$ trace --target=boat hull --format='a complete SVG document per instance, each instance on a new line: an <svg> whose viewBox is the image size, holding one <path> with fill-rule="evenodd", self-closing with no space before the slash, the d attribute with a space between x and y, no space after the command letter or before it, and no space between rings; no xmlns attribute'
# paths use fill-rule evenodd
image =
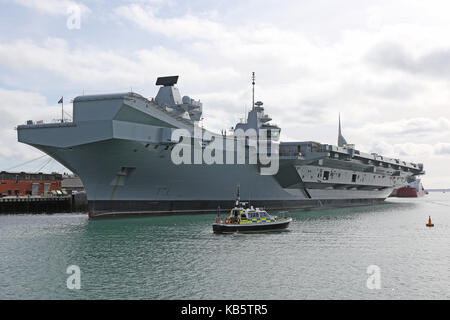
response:
<svg viewBox="0 0 450 320"><path fill-rule="evenodd" d="M405 187L397 190L396 195L398 197L421 197L425 195L425 192L423 191L417 191L417 189L415 188Z"/></svg>
<svg viewBox="0 0 450 320"><path fill-rule="evenodd" d="M277 231L282 230L287 228L292 220L291 218L283 219L283 220L271 223L255 223L237 224L233 224L215 223L212 225L214 233L220 233L218 234L227 233L237 233L235 232L244 233L267 232L273 231Z"/></svg>
<svg viewBox="0 0 450 320"><path fill-rule="evenodd" d="M46 153L80 177L86 190L91 217L126 215L215 212L219 205L223 211L231 206L230 199L239 183L242 191L241 199L268 210L281 209L304 209L342 206L369 205L383 201L395 188L403 186L409 176L423 174L423 166L363 153L351 148L343 148L309 141L280 143L278 157L273 156L275 171L270 174L266 172L269 167L250 159L256 148L242 139L206 132L198 124L176 115L165 107L134 93L125 93L77 97L74 101L73 112L73 122L46 124L30 124L17 126L18 140L33 146ZM238 152L238 140L245 145L245 152ZM183 140L176 133L176 129L183 129ZM186 148L182 153L185 161L180 161L180 147ZM212 150L217 161L211 161Z"/></svg>
<svg viewBox="0 0 450 320"><path fill-rule="evenodd" d="M230 211L234 203L229 200L224 200L168 201L111 200L89 200L89 217L96 218L122 216L145 215L187 214L196 213L206 213L217 212L218 206L223 211ZM314 209L319 208L342 207L370 205L380 204L384 202L384 198L379 199L323 199L319 200L315 199L295 200L250 200L242 199L242 201L249 202L254 206L264 208L267 210Z"/></svg>

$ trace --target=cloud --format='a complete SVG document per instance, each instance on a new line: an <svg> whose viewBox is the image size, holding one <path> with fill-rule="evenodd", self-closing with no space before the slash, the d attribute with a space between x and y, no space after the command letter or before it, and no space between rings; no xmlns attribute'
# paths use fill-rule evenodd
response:
<svg viewBox="0 0 450 320"><path fill-rule="evenodd" d="M66 41L62 39L54 38L47 38L42 45L37 45L34 41L21 39L13 42L0 44L0 53L1 63L9 68L17 70L43 70L52 72L74 83L81 81L88 85L92 82L110 79L116 79L113 81L122 81L133 78L130 68L135 68L135 63L121 57L113 52L92 50L70 50ZM121 71L119 75L116 73L119 67Z"/></svg>
<svg viewBox="0 0 450 320"><path fill-rule="evenodd" d="M435 153L435 154L440 155L446 156L450 155L450 143L439 143L437 144L436 144L434 149Z"/></svg>
<svg viewBox="0 0 450 320"><path fill-rule="evenodd" d="M402 119L392 121L388 121L381 123L368 123L359 127L358 129L350 129L349 131L355 134L364 132L366 135L379 136L387 136L395 139L399 136L408 139L408 136L434 136L436 133L441 134L444 132L450 132L450 120L444 117L440 117L436 119L423 117L416 117L418 118Z"/></svg>
<svg viewBox="0 0 450 320"><path fill-rule="evenodd" d="M383 122L385 123L367 123L355 128L355 127L344 130L344 135L349 142L355 142L359 150L367 152L374 152L391 157L417 162L424 162L433 157L448 157L448 153L450 144L450 119L443 117L435 118L417 117L419 118L402 119Z"/></svg>
<svg viewBox="0 0 450 320"><path fill-rule="evenodd" d="M79 88L90 88L97 91L114 89L127 90L131 87L137 87L142 88L146 85L153 84L157 76L168 74L183 74L186 82L192 81L203 87L207 88L214 76L220 73L220 78L215 82L216 86L220 85L221 81L233 79L236 75L234 70L225 66L212 68L206 68L175 51L166 49L162 47L155 47L150 50L146 49L131 52L126 56L113 51L98 49L90 47L82 48L71 48L66 40L58 38L47 38L42 44L38 44L31 40L22 39L11 42L0 43L0 64L6 68L15 71L28 72L41 71L48 72L64 80L70 85Z"/></svg>
<svg viewBox="0 0 450 320"><path fill-rule="evenodd" d="M0 119L0 169L4 170L26 161L43 155L43 153L30 146L17 142L17 132L15 128L17 125L26 123L27 120L41 120L51 121L59 115L60 109L56 104L52 106L47 104L45 97L38 93L20 90L8 90L0 88L0 101L2 101L2 115ZM27 168L31 170L36 170L41 166L41 162L49 160L45 158L39 161L30 163L29 166L17 168L17 170L24 170ZM62 166L53 161L47 169L52 168L62 169Z"/></svg>
<svg viewBox="0 0 450 320"><path fill-rule="evenodd" d="M398 158L398 157L402 157L407 160L416 159L415 161L419 160L421 162L427 159L434 157L439 157L446 158L450 153L450 143L442 143L430 144L412 143L412 142L396 144L391 144L385 141L378 141L373 144L372 148L376 153Z"/></svg>
<svg viewBox="0 0 450 320"><path fill-rule="evenodd" d="M220 24L188 14L180 18L165 18L167 19L158 18L155 14L156 10L150 6L146 6L144 7L138 4L132 4L130 5L117 7L114 11L117 16L124 18L136 24L147 31L164 34L165 36L175 38L181 40L201 39L206 40L214 40L226 37L230 35L226 28Z"/></svg>
<svg viewBox="0 0 450 320"><path fill-rule="evenodd" d="M388 156L407 157L414 161L440 159L448 155L450 109L448 105L450 100L448 65L450 43L447 36L450 25L441 10L447 6L444 2L433 3L380 1L369 6L358 1L346 2L351 9L341 8L342 16L336 17L335 3L325 2L321 5L298 3L279 4L269 1L257 6L247 3L221 4L219 13L214 5L197 3L179 3L171 7L158 0L121 2L116 8L116 1L94 6L105 11L91 16L90 29L83 29L78 33L70 33L66 40L52 33L44 38L28 38L28 34L21 34L13 40L0 42L0 84L30 94L34 91L46 96L54 90L92 93L132 90L145 95L156 95L155 78L164 75L180 75L179 86L181 93L203 101L206 128L216 131L233 126L251 106L250 72L256 71L256 99L263 101L267 112L282 129L282 140L312 140L336 144L338 112L343 120L344 137L365 152L379 151ZM54 1L27 1L17 0L18 4L54 16L63 14L59 8L71 1L62 1L55 7L50 6ZM93 41L104 36L117 35L110 47ZM45 109L46 102L37 96L29 96ZM93 37L82 34L85 30L91 31ZM15 125L27 119L15 119Z"/></svg>
<svg viewBox="0 0 450 320"><path fill-rule="evenodd" d="M78 1L64 0L7 0L7 1L32 9L36 10L40 12L52 15L69 15L68 8L78 7L81 11L82 14L88 14L92 12L87 6L83 4Z"/></svg>
<svg viewBox="0 0 450 320"><path fill-rule="evenodd" d="M447 79L450 75L450 48L438 48L431 52L415 57L406 49L398 43L382 43L376 45L368 54L366 58L368 62L374 64L375 66L387 69L398 70L414 74L419 74Z"/></svg>

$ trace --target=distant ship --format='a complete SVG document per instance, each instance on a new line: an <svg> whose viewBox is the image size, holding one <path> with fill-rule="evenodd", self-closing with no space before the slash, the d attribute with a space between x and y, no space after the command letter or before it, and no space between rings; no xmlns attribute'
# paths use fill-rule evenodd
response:
<svg viewBox="0 0 450 320"><path fill-rule="evenodd" d="M421 197L427 194L427 193L423 187L423 186L420 179L415 179L411 181L410 181L407 186L400 188L395 191L395 196L400 197Z"/></svg>
<svg viewBox="0 0 450 320"><path fill-rule="evenodd" d="M148 99L134 92L80 96L73 99L73 122L35 123L31 121L17 127L18 141L31 145L48 154L80 177L87 193L90 217L94 217L126 214L204 212L215 212L219 206L223 209L231 209L234 204L230 199L238 182L244 192L241 200L266 210L364 205L382 202L395 189L407 185L407 178L423 174L423 165L386 157L373 153L364 153L347 143L342 134L339 120L338 146L309 141L278 143L281 130L264 111L262 102L254 100L254 76L252 106L247 118L236 125L230 132L215 133L202 128L202 103L187 96L181 97L177 86L178 76L158 78L156 84L161 86L155 98ZM172 138L176 129L183 129L192 134L196 131L211 135L209 140L199 139L194 135L186 140L194 150L202 152L216 139L224 139L227 144L245 143L245 164L207 164L203 161L199 164L176 164L171 161L171 152L181 140ZM260 163L252 164L248 161L250 152L255 149L251 139L236 136L237 129L254 129L258 139L266 139L269 144L279 144L279 170L273 175L260 174L265 167ZM224 156L237 157L236 152L223 149Z"/></svg>

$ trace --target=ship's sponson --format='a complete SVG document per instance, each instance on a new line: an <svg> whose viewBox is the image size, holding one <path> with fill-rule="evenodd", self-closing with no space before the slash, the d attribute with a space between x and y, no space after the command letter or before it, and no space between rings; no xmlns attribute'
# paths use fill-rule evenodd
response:
<svg viewBox="0 0 450 320"><path fill-rule="evenodd" d="M175 142L170 139L174 129L181 128L190 131L199 128L197 122L185 113L180 115L175 109L183 104L161 104L164 94L157 93L162 100L147 99L137 93L127 93L81 96L74 99L73 122L22 125L17 128L19 141L34 146L48 154L80 176L86 189L92 216L114 212L125 213L197 212L216 211L218 205L225 209L227 203L233 204L236 185L241 185L241 198L269 208L315 207L319 206L365 204L383 200L396 188L405 185L408 177L424 173L422 165L409 163L372 154L366 154L352 148L331 146L308 141L280 143L280 165L276 175L265 176L260 174L259 166L250 164L237 165L182 165L176 165L171 160L171 147ZM240 125L263 127L280 132L277 126L268 124L271 118L264 114L261 103L250 111L249 122ZM171 85L160 88L160 92L166 88L175 88Z"/></svg>

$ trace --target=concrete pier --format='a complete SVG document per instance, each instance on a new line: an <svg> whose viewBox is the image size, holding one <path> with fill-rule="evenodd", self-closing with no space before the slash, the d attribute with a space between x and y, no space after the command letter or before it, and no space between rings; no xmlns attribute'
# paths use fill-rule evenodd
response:
<svg viewBox="0 0 450 320"><path fill-rule="evenodd" d="M87 212L87 200L85 194L74 194L74 195L51 197L8 197L0 198L0 214L16 214L20 213L27 214L25 213L38 214L63 213L80 212Z"/></svg>

